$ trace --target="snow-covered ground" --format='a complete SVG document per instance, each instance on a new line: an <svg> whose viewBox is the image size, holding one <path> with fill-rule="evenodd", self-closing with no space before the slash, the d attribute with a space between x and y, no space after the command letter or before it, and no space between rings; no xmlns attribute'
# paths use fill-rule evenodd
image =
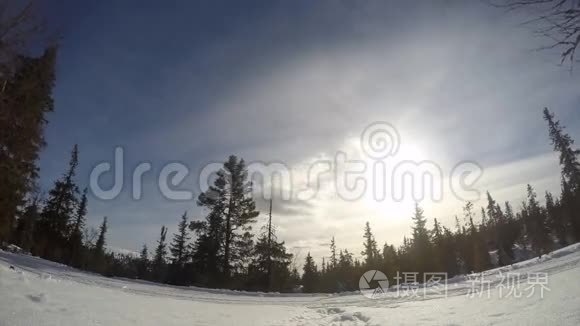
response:
<svg viewBox="0 0 580 326"><path fill-rule="evenodd" d="M379 299L367 299L359 293L336 295L264 294L165 286L139 281L109 278L83 272L37 258L0 251L0 326L39 325L234 325L415 325L580 325L580 244L576 244L542 257L486 272L478 278L456 277L448 282L446 295L442 286L434 286L414 292L398 292L393 288ZM507 282L519 277L519 282L513 283ZM547 283L540 277L547 273ZM484 291L472 292L483 287ZM541 287L545 286L542 298Z"/></svg>

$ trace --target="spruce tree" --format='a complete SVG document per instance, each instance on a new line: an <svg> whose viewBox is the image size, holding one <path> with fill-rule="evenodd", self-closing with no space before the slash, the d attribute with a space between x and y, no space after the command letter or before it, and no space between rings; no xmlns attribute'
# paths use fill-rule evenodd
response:
<svg viewBox="0 0 580 326"><path fill-rule="evenodd" d="M39 198L35 196L25 208L23 213L18 220L14 236L12 240L26 252L30 251L34 244L34 232L36 224L40 216Z"/></svg>
<svg viewBox="0 0 580 326"><path fill-rule="evenodd" d="M302 283L304 292L309 293L316 292L319 278L318 270L316 265L312 257L308 251L303 268Z"/></svg>
<svg viewBox="0 0 580 326"><path fill-rule="evenodd" d="M208 286L215 286L220 279L220 270L222 257L223 221L216 206L216 210L207 215L205 221L192 221L189 228L198 235L193 246L193 264L195 267L195 273L200 282Z"/></svg>
<svg viewBox="0 0 580 326"><path fill-rule="evenodd" d="M78 162L78 148L75 144L71 153L71 157L68 170L61 178L56 181L52 189L50 190L37 227L35 238L38 240L35 246L35 251L43 257L59 261L63 260L64 253L70 233L70 222L75 216L77 209L78 201L77 197L78 193L78 188L74 179Z"/></svg>
<svg viewBox="0 0 580 326"><path fill-rule="evenodd" d="M99 234L93 250L93 258L92 265L94 270L101 273L105 272L106 268L105 263L105 247L106 243L107 221L106 215L103 219L102 223L99 228Z"/></svg>
<svg viewBox="0 0 580 326"><path fill-rule="evenodd" d="M349 249L344 249L344 251L342 250L340 251L339 260L339 265L344 268L352 267L354 262L352 254L347 250Z"/></svg>
<svg viewBox="0 0 580 326"><path fill-rule="evenodd" d="M432 250L428 231L426 227L426 220L423 209L417 203L415 206L415 211L412 219L414 223L413 230L413 239L411 247L411 251L413 255L414 265L416 269L413 271L419 272L421 276L424 272L431 272L433 268L433 263Z"/></svg>
<svg viewBox="0 0 580 326"><path fill-rule="evenodd" d="M486 232L488 221L488 216L485 209L482 206L481 209L481 220L480 231L484 233ZM489 193L488 194L489 196Z"/></svg>
<svg viewBox="0 0 580 326"><path fill-rule="evenodd" d="M442 271L444 267L445 263L445 257L449 254L444 247L443 240L443 232L442 227L436 217L434 220L433 229L431 232L431 237L432 249L434 260L433 264L434 268L433 271Z"/></svg>
<svg viewBox="0 0 580 326"><path fill-rule="evenodd" d="M83 240L82 242L83 235L82 233L85 226L85 220L87 212L87 193L88 189L86 187L83 192L75 214L75 219L72 226L68 241L69 260L69 264L76 267L80 267L82 263L82 259L84 254Z"/></svg>
<svg viewBox="0 0 580 326"><path fill-rule="evenodd" d="M488 203L486 208L486 212L489 220L488 222L492 227L496 225L497 225L499 218L497 208L497 204L496 202L488 191L487 193L487 197ZM484 224L483 220L481 224Z"/></svg>
<svg viewBox="0 0 580 326"><path fill-rule="evenodd" d="M148 249L146 245L143 245L142 249L140 253L137 270L137 276L141 279L147 279L149 275L149 264L150 266L149 258Z"/></svg>
<svg viewBox="0 0 580 326"><path fill-rule="evenodd" d="M512 263L515 257L512 249L517 240L520 238L522 232L521 227L521 222L516 216L513 211L512 207L510 203L506 201L505 204L505 225L503 229L503 233L501 235L505 240L506 245L510 247L511 253Z"/></svg>
<svg viewBox="0 0 580 326"><path fill-rule="evenodd" d="M462 245L464 249L462 256L467 268L471 271L479 272L487 269L491 267L491 261L488 248L482 235L476 226L473 220L473 205L471 202L467 202L464 208L464 213L468 228L468 232L465 234L464 241Z"/></svg>
<svg viewBox="0 0 580 326"><path fill-rule="evenodd" d="M172 261L169 269L168 282L178 285L185 285L187 282L186 268L185 268L187 261L191 258L191 254L189 252L190 247L188 242L190 238L189 233L189 224L187 220L187 211L182 216L178 228L177 233L174 234L169 249L172 256Z"/></svg>
<svg viewBox="0 0 580 326"><path fill-rule="evenodd" d="M567 238L566 225L562 210L561 204L559 199L554 200L553 196L550 192L546 192L545 196L546 206L546 212L548 221L548 225L551 232L557 238L559 246L563 247L567 245Z"/></svg>
<svg viewBox="0 0 580 326"><path fill-rule="evenodd" d="M507 200L505 203L505 215L508 221L510 220L514 220L515 219L515 215L514 215L512 206L511 205Z"/></svg>
<svg viewBox="0 0 580 326"><path fill-rule="evenodd" d="M395 249L393 245L389 245L385 242L383 246L382 254L382 258L381 271L388 277L390 281L394 281L396 274L399 270L398 269L397 254Z"/></svg>
<svg viewBox="0 0 580 326"><path fill-rule="evenodd" d="M544 118L548 124L550 138L554 147L554 149L560 153L560 163L562 167L562 173L570 184L572 192L577 192L580 188L580 162L578 158L580 154L580 150L576 150L572 148L574 141L569 135L564 132L564 127L560 125L559 121L555 119L554 114L549 111L546 107L543 112Z"/></svg>
<svg viewBox="0 0 580 326"><path fill-rule="evenodd" d="M455 236L450 230L443 226L442 228L441 247L440 252L446 253L441 263L443 264L442 271L447 272L447 276L451 277L460 273L460 263L459 253Z"/></svg>
<svg viewBox="0 0 580 326"><path fill-rule="evenodd" d="M551 243L547 221L545 212L537 201L536 194L532 186L528 184L527 187L527 194L528 198L526 210L526 221L525 221L527 228L528 238L535 253L539 256L551 249Z"/></svg>
<svg viewBox="0 0 580 326"><path fill-rule="evenodd" d="M254 235L249 231L245 231L241 236L237 237L234 248L236 249L233 253L232 260L236 262L232 267L233 272L237 273L238 275L242 275L247 276L249 267L253 259L255 254L254 241Z"/></svg>
<svg viewBox="0 0 580 326"><path fill-rule="evenodd" d="M253 276L259 284L258 287L263 290L272 291L281 291L291 286L290 277L291 272L289 268L292 259L292 255L286 251L285 242L278 242L275 237L269 239L267 233L263 233L258 239L254 248L255 256L251 265Z"/></svg>
<svg viewBox="0 0 580 326"><path fill-rule="evenodd" d="M277 239L274 233L274 229L272 223L272 207L273 201L270 197L269 215L267 227L267 233L266 235L268 248L267 253L267 288L270 289L271 285L272 278L273 260L273 242Z"/></svg>
<svg viewBox="0 0 580 326"><path fill-rule="evenodd" d="M578 216L576 208L576 201L572 192L570 188L569 183L563 175L561 181L560 211L562 215L562 223L566 228L566 238L568 243L568 240L576 241L580 241L580 238L576 235L575 230L576 232L575 220Z"/></svg>
<svg viewBox="0 0 580 326"><path fill-rule="evenodd" d="M575 240L580 242L580 214L576 214L580 209L580 163L579 159L580 151L572 148L574 141L568 134L564 132L564 128L549 110L545 107L544 112L544 119L548 122L549 134L554 150L560 153L559 159L562 170L563 181L566 185L565 190L563 186L563 190L562 197L567 199L561 203L566 206L565 210L570 212L569 218Z"/></svg>
<svg viewBox="0 0 580 326"><path fill-rule="evenodd" d="M7 240L20 207L24 206L27 194L35 189L38 172L37 163L40 151L45 145L44 134L44 128L47 122L46 115L53 110L52 90L54 85L55 75L56 48L52 47L45 50L43 55L38 58L20 56L13 62L0 61L0 106L2 113L0 117L0 242ZM0 56L5 44L1 42L6 33L0 36ZM0 28L12 25L8 24L3 25L0 20Z"/></svg>
<svg viewBox="0 0 580 326"><path fill-rule="evenodd" d="M375 261L375 257L377 257L378 252L377 248L377 244L371 229L369 222L367 221L365 225L364 234L364 241L363 246L364 250L361 253L361 255L365 256L366 264L369 268L373 265Z"/></svg>
<svg viewBox="0 0 580 326"><path fill-rule="evenodd" d="M417 204L415 206L415 211L412 219L414 223L413 230L413 241L415 242L428 241L428 232L426 226L426 219L424 216L424 212L422 208Z"/></svg>
<svg viewBox="0 0 580 326"><path fill-rule="evenodd" d="M106 239L107 225L107 219L106 215L103 219L102 223L99 228L99 235L95 245L94 252L95 250L95 256L103 256L105 252Z"/></svg>
<svg viewBox="0 0 580 326"><path fill-rule="evenodd" d="M331 240L330 247L330 255L331 253L330 260L330 265L332 269L336 269L338 265L338 259L336 250L335 237L333 236Z"/></svg>
<svg viewBox="0 0 580 326"><path fill-rule="evenodd" d="M155 252L152 265L153 276L157 282L163 282L165 279L166 266L167 246L166 242L167 228L163 225L160 232L160 235Z"/></svg>
<svg viewBox="0 0 580 326"><path fill-rule="evenodd" d="M272 200L270 200L270 207L268 217L268 221L264 228L262 233L255 246L251 248L254 257L250 265L250 269L251 279L258 283L257 288L268 291L282 291L296 285L291 280L291 272L289 267L292 259L292 254L287 253L284 242L278 242L276 234L276 228L273 223L272 210Z"/></svg>
<svg viewBox="0 0 580 326"><path fill-rule="evenodd" d="M487 213L488 219L488 227L484 229L482 236L485 241L490 243L497 249L498 263L501 266L507 265L513 263L513 251L512 249L515 239L511 234L509 222L498 203L493 198L489 192L487 192L487 206L485 212L482 207L482 215Z"/></svg>
<svg viewBox="0 0 580 326"><path fill-rule="evenodd" d="M187 212L182 215L180 222L178 226L178 233L174 234L172 242L170 246L170 251L172 255L174 264L182 267L185 263L188 256L187 250L190 237L188 233L188 229Z"/></svg>

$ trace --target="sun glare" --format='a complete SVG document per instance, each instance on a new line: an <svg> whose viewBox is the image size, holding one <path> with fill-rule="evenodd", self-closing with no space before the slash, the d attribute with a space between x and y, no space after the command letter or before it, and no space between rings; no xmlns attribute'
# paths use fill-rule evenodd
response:
<svg viewBox="0 0 580 326"><path fill-rule="evenodd" d="M408 142L401 145L395 154L381 160L377 160L369 157L365 157L366 169L365 178L368 190L364 194L362 201L367 207L387 215L391 218L401 219L406 218L412 214L415 205L415 201L409 187L409 191L404 192L402 198L393 195L392 187L394 175L394 171L399 164L403 162L414 162L418 163L427 159L426 152L419 146Z"/></svg>

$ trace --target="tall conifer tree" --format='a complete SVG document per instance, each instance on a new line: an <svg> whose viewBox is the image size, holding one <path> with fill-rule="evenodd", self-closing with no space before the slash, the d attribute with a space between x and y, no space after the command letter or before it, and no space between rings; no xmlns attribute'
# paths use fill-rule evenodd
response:
<svg viewBox="0 0 580 326"><path fill-rule="evenodd" d="M45 146L44 134L44 128L47 122L46 115L53 110L52 90L54 85L55 75L56 47L47 49L41 57L35 58L20 56L9 63L0 60L0 106L2 113L0 117L0 242L7 239L13 225L14 218L18 213L18 209L24 205L27 194L35 189L38 172L37 162L40 150ZM0 59L4 59L2 55L3 37L7 35L3 33L0 37ZM7 26L0 21L0 29ZM12 65L7 68L6 64Z"/></svg>

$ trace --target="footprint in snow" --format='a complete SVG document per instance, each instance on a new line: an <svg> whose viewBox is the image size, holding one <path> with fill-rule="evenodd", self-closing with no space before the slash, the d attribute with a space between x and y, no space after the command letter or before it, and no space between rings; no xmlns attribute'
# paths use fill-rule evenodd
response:
<svg viewBox="0 0 580 326"><path fill-rule="evenodd" d="M46 302L46 295L43 293L41 293L37 295L27 295L26 297L30 300L37 303L42 303Z"/></svg>

